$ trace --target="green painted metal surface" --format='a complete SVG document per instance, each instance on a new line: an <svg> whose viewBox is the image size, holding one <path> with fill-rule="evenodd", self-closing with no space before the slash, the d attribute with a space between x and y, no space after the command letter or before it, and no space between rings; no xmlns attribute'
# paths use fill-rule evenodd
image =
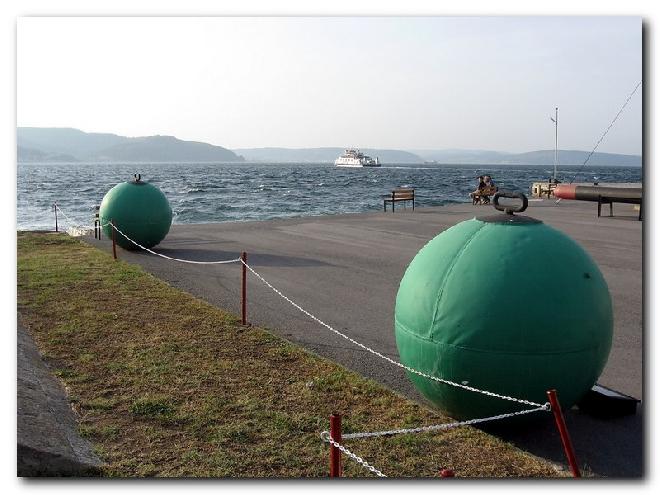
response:
<svg viewBox="0 0 660 495"><path fill-rule="evenodd" d="M144 181L132 181L118 184L111 189L104 197L100 206L99 215L101 223L105 224L113 220L116 226L129 237L145 247L150 248L161 242L169 231L172 219L172 211L167 199L160 189ZM132 250L140 249L117 232L116 237L117 244L126 249ZM102 228L109 238L112 234L112 228L109 224Z"/></svg>
<svg viewBox="0 0 660 495"><path fill-rule="evenodd" d="M561 232L540 222L515 224L491 223L474 219L460 223L438 235L419 251L409 266L400 284L395 307L395 334L401 362L425 373L481 389L540 403L547 403L546 390L557 388L563 408L572 405L593 386L605 366L611 346L613 326L611 299L605 280L594 261L576 242ZM474 418L529 408L525 405L486 396L440 383L409 373L409 377L421 393L437 406L456 419Z"/></svg>

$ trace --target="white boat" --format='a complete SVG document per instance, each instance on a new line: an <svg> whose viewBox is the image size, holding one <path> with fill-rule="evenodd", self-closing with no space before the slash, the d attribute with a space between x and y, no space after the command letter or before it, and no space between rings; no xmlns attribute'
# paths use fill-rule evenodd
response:
<svg viewBox="0 0 660 495"><path fill-rule="evenodd" d="M378 160L378 156L374 161L374 159L364 154L358 149L346 149L342 155L335 160L335 166L342 167L379 167L381 166Z"/></svg>

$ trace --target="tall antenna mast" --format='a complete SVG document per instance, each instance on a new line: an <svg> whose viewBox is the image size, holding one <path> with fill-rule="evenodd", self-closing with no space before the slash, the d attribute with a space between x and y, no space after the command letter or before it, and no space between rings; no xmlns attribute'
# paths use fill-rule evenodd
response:
<svg viewBox="0 0 660 495"><path fill-rule="evenodd" d="M553 181L556 181L557 170L558 158L558 107L555 108L555 118L549 117L555 124L555 141L554 160Z"/></svg>

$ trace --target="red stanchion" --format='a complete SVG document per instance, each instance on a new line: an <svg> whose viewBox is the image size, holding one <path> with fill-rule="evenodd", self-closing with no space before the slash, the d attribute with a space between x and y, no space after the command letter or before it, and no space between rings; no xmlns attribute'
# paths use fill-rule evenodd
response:
<svg viewBox="0 0 660 495"><path fill-rule="evenodd" d="M556 390L553 389L546 392L551 405L555 420L561 439L565 454L567 458L573 477L577 478L581 477L581 475L576 458L572 443L565 422L558 399Z"/></svg>
<svg viewBox="0 0 660 495"><path fill-rule="evenodd" d="M241 259L244 263L241 263L242 267L241 290L241 315L242 325L247 325L247 268L245 263L247 263L247 254L244 250L241 254Z"/></svg>
<svg viewBox="0 0 660 495"><path fill-rule="evenodd" d="M331 444L330 447L330 477L341 477L342 473L341 464L341 452L338 448ZM338 443L341 443L341 415L337 414L332 414L330 417L330 434L333 440Z"/></svg>
<svg viewBox="0 0 660 495"><path fill-rule="evenodd" d="M98 208L97 209L94 218L94 231L95 239L100 239L100 234L97 232L100 228L100 224Z"/></svg>
<svg viewBox="0 0 660 495"><path fill-rule="evenodd" d="M112 247L113 257L116 261L117 258L116 247L116 234L114 226L114 220L112 219L111 218L110 222L112 229Z"/></svg>
<svg viewBox="0 0 660 495"><path fill-rule="evenodd" d="M453 470L444 468L446 469L441 469L439 473L439 476L443 478L454 477L455 477L455 474Z"/></svg>

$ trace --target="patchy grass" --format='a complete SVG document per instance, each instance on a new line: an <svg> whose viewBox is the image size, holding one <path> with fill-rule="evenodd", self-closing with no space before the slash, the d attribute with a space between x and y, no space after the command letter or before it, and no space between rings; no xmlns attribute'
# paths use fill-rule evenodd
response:
<svg viewBox="0 0 660 495"><path fill-rule="evenodd" d="M32 332L40 350L70 392L70 400L80 419L80 434L90 439L106 463L105 476L248 477L316 477L328 475L328 447L318 436L328 425L328 417L334 411L344 413L346 431L367 431L440 423L448 418L259 328L242 328L237 318L172 287L141 270L65 235L18 233L18 307L21 319ZM459 477L543 477L562 476L555 467L478 430L468 427L439 433L353 441L346 445L391 477L432 477L443 467L453 468ZM363 468L345 458L345 476L371 476Z"/></svg>

